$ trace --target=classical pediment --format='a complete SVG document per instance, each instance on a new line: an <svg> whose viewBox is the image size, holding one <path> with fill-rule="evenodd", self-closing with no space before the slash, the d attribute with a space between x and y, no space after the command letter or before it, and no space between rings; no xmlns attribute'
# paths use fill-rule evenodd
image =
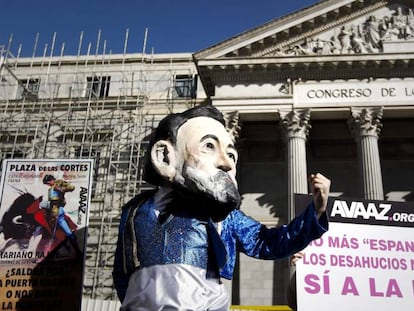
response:
<svg viewBox="0 0 414 311"><path fill-rule="evenodd" d="M302 10L272 21L210 47L194 54L196 59L213 59L281 57L320 55L342 55L414 52L414 1L386 1L364 0L328 0L319 2Z"/></svg>
<svg viewBox="0 0 414 311"><path fill-rule="evenodd" d="M325 0L291 14L274 20L198 52L194 56L200 77L208 96L214 96L216 87L228 84L258 84L288 81L354 79L397 78L412 76L414 71L414 0Z"/></svg>

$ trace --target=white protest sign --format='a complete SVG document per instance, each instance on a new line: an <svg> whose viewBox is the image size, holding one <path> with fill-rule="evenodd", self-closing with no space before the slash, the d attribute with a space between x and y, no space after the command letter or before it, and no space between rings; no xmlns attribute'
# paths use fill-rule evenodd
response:
<svg viewBox="0 0 414 311"><path fill-rule="evenodd" d="M412 310L414 295L414 205L409 203L335 199L330 201L328 212L330 223L329 231L319 239L314 241L303 251L304 257L297 264L296 278L297 286L298 311L309 311L309 306L320 311L330 310L334 307L336 311L376 310Z"/></svg>

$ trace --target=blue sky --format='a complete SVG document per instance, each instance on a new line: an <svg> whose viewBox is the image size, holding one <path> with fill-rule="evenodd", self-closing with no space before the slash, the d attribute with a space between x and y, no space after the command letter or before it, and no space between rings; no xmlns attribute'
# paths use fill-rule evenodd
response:
<svg viewBox="0 0 414 311"><path fill-rule="evenodd" d="M60 55L62 43L65 42L64 55L76 55L79 45L80 35L83 30L81 54L86 54L90 42L90 53L94 55L98 47L98 53L103 53L105 44L105 53L122 53L124 49L125 36L128 28L128 41L127 52L141 53L143 49L145 33L147 28L146 53L196 52L269 21L319 2L315 0L209 0L205 1L195 0L152 0L147 1L135 0L29 0L0 0L0 45L8 46L12 34L11 50L16 56L20 44L22 44L21 56L31 56L35 45L36 33L40 34L35 54L40 57L46 50L46 55L50 56L54 33L56 33L53 55Z"/></svg>

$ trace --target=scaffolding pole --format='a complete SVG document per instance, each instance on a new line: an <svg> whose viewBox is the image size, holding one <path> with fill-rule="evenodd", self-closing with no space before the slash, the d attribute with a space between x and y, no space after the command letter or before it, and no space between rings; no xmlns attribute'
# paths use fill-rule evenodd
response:
<svg viewBox="0 0 414 311"><path fill-rule="evenodd" d="M31 57L21 57L21 50L14 56L11 51L13 37L11 35L7 46L0 47L0 154L2 158L88 158L94 160L92 199L90 210L89 237L87 243L83 294L87 297L101 299L113 299L116 295L112 281L113 257L117 238L121 207L139 192L153 188L142 179L143 160L150 133L160 120L169 112L183 110L195 104L194 98L174 98L174 103L170 97L176 75L194 76L195 70L190 54L187 59L173 55L169 61L151 52L151 59L146 59L147 29L146 29L141 53L128 53L129 28L125 34L122 54L115 55L108 51L107 43L99 29L94 51L91 42L87 44L86 54L81 54L84 43L84 32L80 32L76 55L65 55L65 42L56 56L57 33L53 33L51 43L45 44L41 56L36 56L39 45L39 33L36 34Z"/></svg>

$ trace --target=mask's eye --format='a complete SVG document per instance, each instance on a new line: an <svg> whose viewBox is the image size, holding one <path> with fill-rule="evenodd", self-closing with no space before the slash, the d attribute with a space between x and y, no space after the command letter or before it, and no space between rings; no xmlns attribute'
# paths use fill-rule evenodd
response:
<svg viewBox="0 0 414 311"><path fill-rule="evenodd" d="M214 144L211 142L206 142L205 147L206 149L210 150L214 150L215 148Z"/></svg>
<svg viewBox="0 0 414 311"><path fill-rule="evenodd" d="M234 162L236 162L236 155L233 153L228 153L227 156Z"/></svg>

